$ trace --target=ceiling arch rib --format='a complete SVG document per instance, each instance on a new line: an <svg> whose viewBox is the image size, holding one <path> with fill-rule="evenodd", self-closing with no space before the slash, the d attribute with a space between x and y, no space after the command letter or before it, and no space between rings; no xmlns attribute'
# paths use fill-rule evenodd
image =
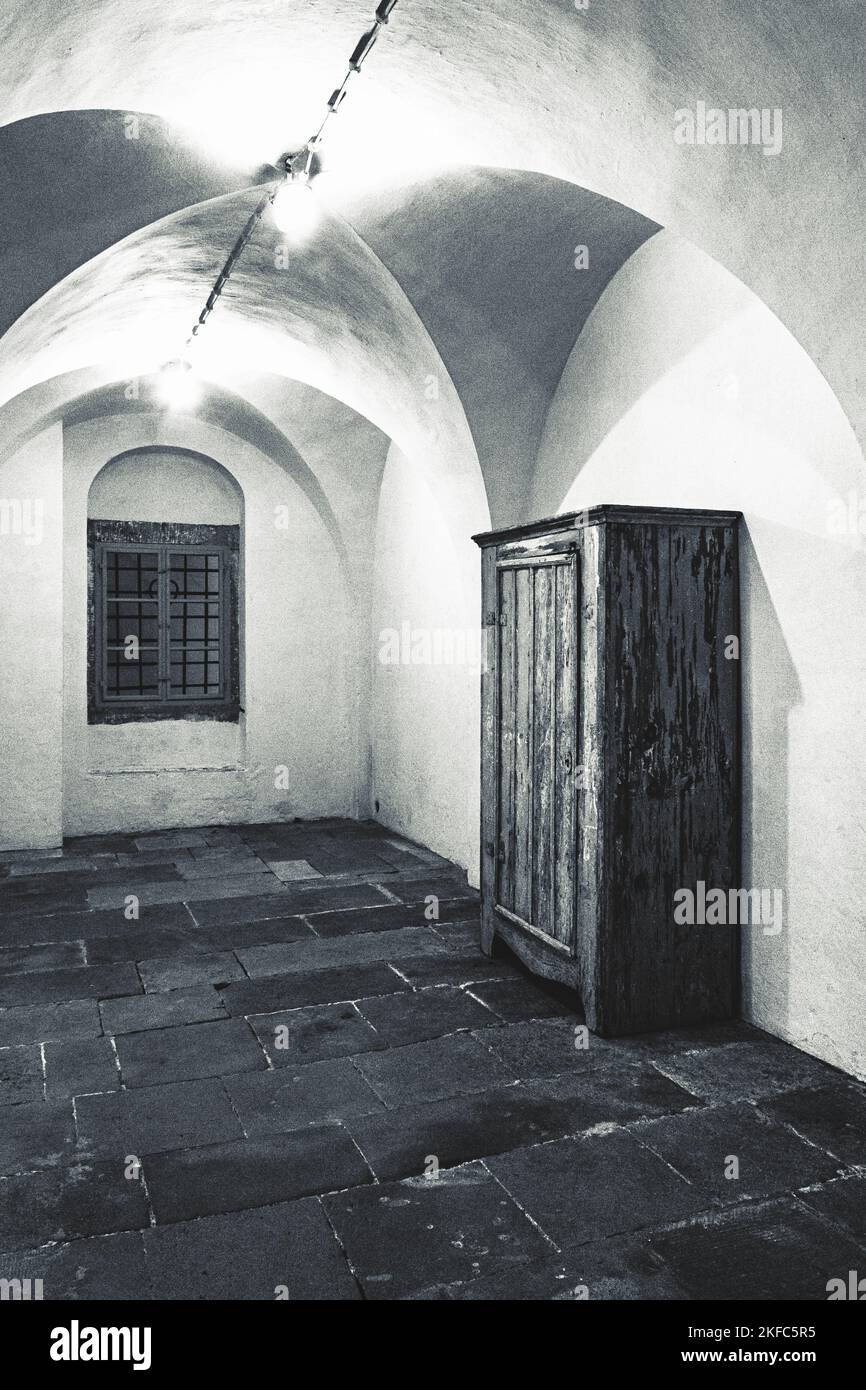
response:
<svg viewBox="0 0 866 1390"><path fill-rule="evenodd" d="M473 441L457 393L428 334L395 280L357 234L343 220L324 211L315 236L300 255L288 259L276 228L264 222L242 258L200 345L199 371L211 383L232 392L239 374L276 374L310 383L370 419L412 457L435 472L438 486L455 491L464 525L454 542L468 570L465 521L468 510L471 526L488 524L489 514ZM20 317L0 342L0 400L9 401L41 382L91 365L97 371L96 385L144 376L175 355L190 329L237 225L258 195L254 192L228 196L179 213L129 237L70 274Z"/></svg>
<svg viewBox="0 0 866 1390"><path fill-rule="evenodd" d="M209 391L203 397L195 413L201 421L252 446L282 468L304 494L315 509L328 533L348 579L350 564L342 529L322 483L301 452L269 418L243 398L223 389ZM112 384L75 397L68 405L55 413L68 429L100 419L134 416L164 419L164 413L156 403L156 382L152 379L144 379L135 398L128 399L122 387ZM144 447L171 449L174 445L161 441Z"/></svg>
<svg viewBox="0 0 866 1390"><path fill-rule="evenodd" d="M0 202L0 275L4 289L0 301L0 334L58 281L124 237L181 209L245 187L251 180L244 171L210 160L161 119L145 113L116 110L53 111L0 128L0 184L5 192Z"/></svg>
<svg viewBox="0 0 866 1390"><path fill-rule="evenodd" d="M248 247L201 342L201 373L226 380L236 364L245 372L257 367L307 381L379 421L391 436L415 434L426 441L436 426L447 428L461 448L464 466L472 446L465 431L461 440L459 402L448 380L440 380L439 400L424 397L424 371L443 371L434 347L400 288L360 238L340 219L325 215L314 240L282 270L280 234L270 226ZM197 314L230 235L257 195L239 194L186 210L124 240L68 276L19 319L0 342L0 397L4 402L36 383L88 364L110 364L113 379L141 375L175 356ZM410 416L404 414L407 373L418 386Z"/></svg>

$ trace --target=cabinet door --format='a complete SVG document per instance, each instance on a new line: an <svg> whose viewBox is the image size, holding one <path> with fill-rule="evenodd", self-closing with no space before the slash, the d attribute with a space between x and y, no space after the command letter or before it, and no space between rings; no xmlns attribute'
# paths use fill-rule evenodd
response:
<svg viewBox="0 0 866 1390"><path fill-rule="evenodd" d="M574 552L502 561L497 564L498 660L496 776L497 828L495 911L499 917L556 954L573 956L575 944L576 809L578 698L578 556Z"/></svg>

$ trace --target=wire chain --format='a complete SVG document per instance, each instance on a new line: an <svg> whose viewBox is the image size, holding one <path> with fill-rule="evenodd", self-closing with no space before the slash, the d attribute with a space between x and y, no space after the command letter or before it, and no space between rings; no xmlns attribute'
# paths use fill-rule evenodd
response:
<svg viewBox="0 0 866 1390"><path fill-rule="evenodd" d="M338 111L345 97L351 79L360 73L363 63L374 47L383 26L387 25L398 0L380 0L372 26L359 40L349 60L349 68L340 86L336 88L329 99L324 117L317 131L296 154L284 156L281 161L289 175L301 172L308 175L314 152L318 149L328 122ZM280 186L279 182L270 184L268 192L258 203L233 246L184 345L184 353L188 352L214 310L237 263L246 248L267 208L273 201Z"/></svg>
<svg viewBox="0 0 866 1390"><path fill-rule="evenodd" d="M185 351L189 349L212 313L232 273L237 262L251 238L274 195L272 187L258 204L231 250L214 284L196 323L185 343Z"/></svg>
<svg viewBox="0 0 866 1390"><path fill-rule="evenodd" d="M375 13L373 25L361 38L353 51L349 61L349 68L341 84L331 95L324 118L318 130L308 143L308 147L315 148L320 141L328 121L338 110L346 94L350 80L360 73L364 61L369 55L377 40L382 27L388 24L390 15L397 4L397 0L382 0Z"/></svg>

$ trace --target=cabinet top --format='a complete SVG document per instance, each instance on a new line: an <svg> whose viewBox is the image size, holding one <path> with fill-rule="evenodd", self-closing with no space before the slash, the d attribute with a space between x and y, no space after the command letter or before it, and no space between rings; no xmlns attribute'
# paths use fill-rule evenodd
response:
<svg viewBox="0 0 866 1390"><path fill-rule="evenodd" d="M736 526L742 518L742 512L616 505L600 505L580 511L568 513L473 536L474 542L482 548L493 544L613 523L688 526Z"/></svg>

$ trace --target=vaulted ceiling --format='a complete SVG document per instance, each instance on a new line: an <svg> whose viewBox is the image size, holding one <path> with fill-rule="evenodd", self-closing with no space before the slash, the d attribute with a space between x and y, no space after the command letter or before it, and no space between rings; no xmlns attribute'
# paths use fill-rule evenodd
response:
<svg viewBox="0 0 866 1390"><path fill-rule="evenodd" d="M866 33L866 7L856 0L717 0L696 18L694 0L593 0L582 10L572 0L402 1L329 132L321 190L328 210L314 239L287 267L275 264L276 229L262 224L208 328L211 373L225 391L255 397L253 377L291 376L352 406L408 448L435 448L453 461L477 453L489 487L498 461L522 478L533 457L547 404L577 336L606 285L659 224L675 228L737 274L777 313L813 356L866 440L862 355L866 302L858 228L864 220L865 117L847 104ZM265 165L309 135L373 9L372 0L188 0L172 7L159 0L6 0L0 18L0 349L0 404L44 382L68 378L70 392L96 388L126 372L147 372L176 353L251 205ZM698 101L783 108L786 145L775 160L758 150L684 149L673 142L673 112ZM504 516L518 504L504 475L494 509ZM575 245L591 246L590 272L575 271Z"/></svg>

